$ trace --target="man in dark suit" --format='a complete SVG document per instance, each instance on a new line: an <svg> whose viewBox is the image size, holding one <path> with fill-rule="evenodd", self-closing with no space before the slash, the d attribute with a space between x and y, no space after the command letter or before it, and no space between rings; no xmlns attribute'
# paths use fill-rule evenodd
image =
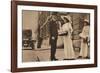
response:
<svg viewBox="0 0 100 73"><path fill-rule="evenodd" d="M56 53L57 45L58 31L57 17L57 13L55 12L52 13L49 23L49 26L50 38L51 52L51 61L55 60L59 60L57 59L56 59L55 55Z"/></svg>
<svg viewBox="0 0 100 73"><path fill-rule="evenodd" d="M51 52L49 53L51 53L50 57L51 61L56 60L59 60L55 58L57 57L55 57L57 45L58 33L58 25L57 21L58 23L57 19L58 21L57 17L58 19L58 13L56 12L51 12L53 13L49 16L47 18L45 22L41 27L42 29L48 22L49 26L48 30L49 29L50 38Z"/></svg>
<svg viewBox="0 0 100 73"><path fill-rule="evenodd" d="M49 53L51 53L50 57L51 61L56 60L59 60L55 58L57 57L55 57L57 45L58 31L58 25L57 21L58 23L57 18L58 13L56 12L52 12L52 14L51 15L47 17L47 19L43 25L43 26L47 24L48 23L49 28L48 26L50 37L50 38L51 52ZM41 28L42 28L42 27L41 26Z"/></svg>

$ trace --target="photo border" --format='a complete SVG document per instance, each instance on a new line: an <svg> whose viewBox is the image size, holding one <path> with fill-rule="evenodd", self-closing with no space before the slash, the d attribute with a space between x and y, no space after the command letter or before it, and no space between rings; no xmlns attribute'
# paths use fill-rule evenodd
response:
<svg viewBox="0 0 100 73"><path fill-rule="evenodd" d="M38 71L47 70L51 70L66 69L81 68L98 67L97 66L97 6L95 5L86 5L74 4L70 4L56 3L39 2L27 1L11 1L11 72L18 72L33 71ZM95 47L94 52L94 64L90 64L78 65L69 65L55 66L38 67L34 67L22 68L18 68L17 65L17 47L18 49L17 44L18 46L17 41L17 32L18 34L17 29L17 6L19 5L34 6L41 6L50 7L54 7L69 8L75 8L90 9L94 9L94 49Z"/></svg>

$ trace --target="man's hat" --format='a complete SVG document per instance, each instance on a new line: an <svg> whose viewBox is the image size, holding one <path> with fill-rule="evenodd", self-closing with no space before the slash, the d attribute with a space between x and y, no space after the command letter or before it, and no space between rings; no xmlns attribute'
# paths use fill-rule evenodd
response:
<svg viewBox="0 0 100 73"><path fill-rule="evenodd" d="M57 15L59 13L57 12L52 12L52 15Z"/></svg>

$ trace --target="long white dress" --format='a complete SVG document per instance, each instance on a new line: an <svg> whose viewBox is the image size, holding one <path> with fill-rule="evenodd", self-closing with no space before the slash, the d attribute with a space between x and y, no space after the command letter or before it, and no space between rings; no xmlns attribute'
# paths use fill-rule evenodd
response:
<svg viewBox="0 0 100 73"><path fill-rule="evenodd" d="M87 43L83 42L83 39L81 39L81 48L79 56L86 57L89 55L89 52L88 43L86 42ZM79 34L79 36L85 39L85 38L89 38L89 26L84 26L82 31L83 32Z"/></svg>
<svg viewBox="0 0 100 73"><path fill-rule="evenodd" d="M71 36L71 35L73 31L70 21L69 23L65 23L62 27L63 32L64 31L68 31L68 35L63 36L64 45L64 49L65 59L75 59L75 53L73 47Z"/></svg>

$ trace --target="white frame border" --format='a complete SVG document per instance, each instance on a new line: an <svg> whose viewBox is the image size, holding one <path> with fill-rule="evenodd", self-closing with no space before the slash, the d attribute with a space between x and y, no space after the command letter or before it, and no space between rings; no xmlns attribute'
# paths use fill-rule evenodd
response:
<svg viewBox="0 0 100 73"><path fill-rule="evenodd" d="M18 68L34 67L40 67L53 66L68 65L75 65L90 64L94 64L94 10L92 9L88 9L74 8L66 8L52 7L37 6L28 6L18 5L17 8L17 14L18 12L17 18L18 16L17 21L18 19L17 23L18 27L17 25L17 33L18 31L17 36L17 40L18 38L17 43L18 44L17 47L18 47L17 54L17 64ZM63 12L61 11L66 12L75 12L80 13L78 12L85 13L90 13L90 25L91 23L90 28L90 36L93 36L91 37L90 37L91 43L90 41L90 46L91 50L90 51L90 55L91 59L88 60L86 59L80 61L80 59L71 61L72 60L68 61L57 61L51 62L53 61L47 62L29 62L23 63L22 60L22 10L28 10L43 11L56 11L61 12L59 11Z"/></svg>

